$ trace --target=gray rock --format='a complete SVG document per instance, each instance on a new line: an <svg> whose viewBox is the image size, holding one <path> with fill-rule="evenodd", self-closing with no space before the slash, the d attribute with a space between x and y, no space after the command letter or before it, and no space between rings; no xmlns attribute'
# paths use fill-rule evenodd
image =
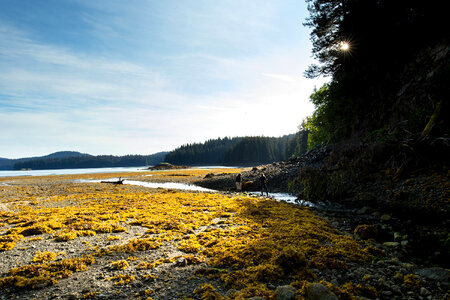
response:
<svg viewBox="0 0 450 300"><path fill-rule="evenodd" d="M226 292L225 296L227 297L231 297L234 296L237 292L238 291L234 289L230 289Z"/></svg>
<svg viewBox="0 0 450 300"><path fill-rule="evenodd" d="M450 281L450 271L447 270L442 268L437 267L433 267L431 268L427 268L415 270L417 274L428 279L442 282L446 282Z"/></svg>
<svg viewBox="0 0 450 300"><path fill-rule="evenodd" d="M395 285L391 286L392 291L398 294L401 294L401 288L399 286Z"/></svg>
<svg viewBox="0 0 450 300"><path fill-rule="evenodd" d="M368 207L363 207L357 211L357 214L363 215L361 214L367 214L370 210L370 208Z"/></svg>
<svg viewBox="0 0 450 300"><path fill-rule="evenodd" d="M421 287L420 290L420 294L421 296L425 296L425 297L431 294L429 290L428 291L425 287Z"/></svg>
<svg viewBox="0 0 450 300"><path fill-rule="evenodd" d="M265 298L258 296L253 297L249 298L249 300L267 300Z"/></svg>
<svg viewBox="0 0 450 300"><path fill-rule="evenodd" d="M76 294L69 294L68 296L67 294L67 299L70 300L77 300L78 298Z"/></svg>
<svg viewBox="0 0 450 300"><path fill-rule="evenodd" d="M291 300L295 299L295 288L289 285L285 285L283 286L278 286L275 290L275 299L280 300Z"/></svg>
<svg viewBox="0 0 450 300"><path fill-rule="evenodd" d="M307 286L307 291L308 299L313 300L338 300L337 296L333 293L327 288L323 285L318 283L312 283Z"/></svg>
<svg viewBox="0 0 450 300"><path fill-rule="evenodd" d="M176 264L178 266L183 267L187 265L187 260L183 257L181 257L177 259Z"/></svg>

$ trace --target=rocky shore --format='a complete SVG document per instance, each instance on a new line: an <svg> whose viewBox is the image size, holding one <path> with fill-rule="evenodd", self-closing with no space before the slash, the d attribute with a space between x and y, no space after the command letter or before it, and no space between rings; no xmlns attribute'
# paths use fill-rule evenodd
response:
<svg viewBox="0 0 450 300"><path fill-rule="evenodd" d="M380 259L369 266L351 266L345 272L333 270L324 275L318 271L323 277L338 283L355 280L353 274L366 274L366 281L378 289L380 299L449 299L450 265L450 219L448 218L450 210L450 176L446 167L434 167L411 172L399 179L394 179L394 171L373 167L376 162L374 152L378 155L385 150L366 150L359 150L364 154L355 155L356 159L348 159L356 150L333 149L325 146L308 152L304 156L286 161L255 167L242 173L244 180L244 190L256 192L259 188L258 178L262 172L267 176L270 192L292 192L298 194L300 199L311 195L302 190L304 183L327 190L323 194L316 193L317 198L309 197L308 201L314 202L314 211L328 220L339 230L360 240L372 241L374 247L381 249ZM202 186L222 190L233 190L234 179L233 175L211 175L196 183ZM412 273L420 282L420 288L408 292L396 274ZM347 166L364 155L368 158L367 169ZM312 184L307 180L315 180ZM346 164L341 163L347 159Z"/></svg>
<svg viewBox="0 0 450 300"><path fill-rule="evenodd" d="M110 253L96 257L96 263L81 272L77 272L55 285L42 285L30 290L7 287L0 290L0 299L89 299L180 299L187 295L193 299L273 299L282 300L301 299L425 299L429 300L450 299L450 274L445 263L445 244L435 242L434 237L448 238L447 222L439 226L413 219L408 223L399 215L376 206L361 206L324 200L317 201L311 210L317 215L327 220L331 226L327 231L358 240L373 257L370 261L346 261L345 265L325 268L316 267L312 261L307 262L308 279L314 282L306 286L297 282L288 274L265 285L271 296L239 297L240 292L221 280L224 271L234 268L216 268L204 261L197 261L179 249L179 243L194 234L201 236L218 229L225 230L236 225L226 223L226 218L212 219L207 226L202 226L194 232L189 232L180 240L162 243L160 248L151 251L123 252ZM202 194L177 194L173 191L156 190L135 186L75 183L73 177L61 177L40 178L24 178L11 181L3 180L1 213L4 219L3 230L10 230L16 224L5 225L13 210L25 210L28 204L42 211L53 207L84 209L74 200L79 198L84 203L84 195L94 195L92 205L96 205L97 198L114 199L118 201L136 199L137 195L165 194L163 200L176 195L175 199L185 198L190 201ZM6 276L9 269L32 260L34 253L48 251L54 253L64 252L64 259L75 258L94 249L106 249L126 244L136 238L145 238L147 229L136 224L125 224L126 231L113 233L82 236L65 243L55 242L49 232L38 235L43 240L24 240L11 250L0 253L2 277ZM271 204L258 196L247 195L233 191L235 171L224 174L217 170L199 172L191 176L193 170L127 175L126 178L149 181L174 180L193 183L220 190L232 199L252 197L261 203ZM294 180L299 170L315 160L318 169L323 166L321 157L327 157L330 151L326 148L308 153L309 157L241 170L245 181L257 180L262 171L268 177L270 191L285 191L289 186L287 178ZM246 211L250 219L259 218L263 221L272 219L265 207ZM139 269L138 265L153 262L159 263L151 269ZM130 280L128 284L115 284L108 278L118 278L123 281ZM258 279L264 282L273 275L269 272ZM330 262L341 259L336 252ZM123 269L115 267L120 262L127 267ZM265 250L261 249L252 255L262 255ZM154 201L151 197L145 207L152 205ZM173 227L162 224L161 228L165 230ZM213 206L199 210L207 213ZM96 215L88 214L86 221ZM56 263L65 261L58 257ZM350 298L348 293L359 296ZM118 207L120 212L127 212L122 208ZM293 210L297 206L289 203ZM315 223L318 231L321 225ZM261 265L268 262L263 259ZM211 199L218 198L212 194Z"/></svg>

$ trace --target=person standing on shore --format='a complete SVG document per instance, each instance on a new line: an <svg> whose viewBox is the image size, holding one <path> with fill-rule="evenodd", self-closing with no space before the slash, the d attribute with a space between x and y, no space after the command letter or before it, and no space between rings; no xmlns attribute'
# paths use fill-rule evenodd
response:
<svg viewBox="0 0 450 300"><path fill-rule="evenodd" d="M260 177L261 191L261 195L264 195L264 190L266 193L268 198L269 195L267 185L267 179L263 172Z"/></svg>
<svg viewBox="0 0 450 300"><path fill-rule="evenodd" d="M235 181L236 185L236 189L237 191L241 191L242 189L242 177L240 173L236 176Z"/></svg>

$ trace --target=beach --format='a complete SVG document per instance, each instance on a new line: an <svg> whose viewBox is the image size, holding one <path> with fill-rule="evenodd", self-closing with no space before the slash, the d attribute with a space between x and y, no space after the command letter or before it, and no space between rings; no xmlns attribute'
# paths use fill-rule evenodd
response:
<svg viewBox="0 0 450 300"><path fill-rule="evenodd" d="M321 290L343 299L358 297L389 299L402 299L405 294L414 299L442 299L446 288L420 274L421 267L408 261L401 261L395 255L395 251L347 232L310 208L244 193L188 191L112 183L118 178L132 181L194 183L211 174L236 174L244 169L188 169L140 172L13 177L0 177L0 299L247 299L258 296L267 299L312 299Z"/></svg>

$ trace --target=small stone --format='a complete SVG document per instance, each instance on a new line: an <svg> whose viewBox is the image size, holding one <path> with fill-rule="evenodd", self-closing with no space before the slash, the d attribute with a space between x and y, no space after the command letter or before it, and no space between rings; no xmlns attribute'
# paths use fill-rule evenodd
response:
<svg viewBox="0 0 450 300"><path fill-rule="evenodd" d="M372 215L372 216L377 217L378 217L382 214L380 212L376 211L377 212L373 212Z"/></svg>
<svg viewBox="0 0 450 300"><path fill-rule="evenodd" d="M392 218L390 215L386 214L385 214L381 216L380 219L382 222L387 222L391 220Z"/></svg>
<svg viewBox="0 0 450 300"><path fill-rule="evenodd" d="M392 291L398 294L401 294L401 288L399 286L395 285L391 286Z"/></svg>
<svg viewBox="0 0 450 300"><path fill-rule="evenodd" d="M225 296L228 298L230 298L234 296L237 292L238 291L234 289L230 289L226 292Z"/></svg>
<svg viewBox="0 0 450 300"><path fill-rule="evenodd" d="M67 297L68 300L77 300L78 299L77 295L72 293L73 294L69 294Z"/></svg>
<svg viewBox="0 0 450 300"><path fill-rule="evenodd" d="M295 288L289 285L285 285L283 286L278 286L275 290L274 295L275 293L275 299L280 300L291 300L295 299Z"/></svg>
<svg viewBox="0 0 450 300"><path fill-rule="evenodd" d="M357 211L357 214L361 215L366 214L370 211L370 208L368 207L363 207Z"/></svg>
<svg viewBox="0 0 450 300"><path fill-rule="evenodd" d="M307 286L307 291L308 299L311 300L338 300L337 296L327 288L323 285L318 283L312 283Z"/></svg>
<svg viewBox="0 0 450 300"><path fill-rule="evenodd" d="M384 241L383 246L390 248L397 248L400 244L397 242L385 242Z"/></svg>
<svg viewBox="0 0 450 300"><path fill-rule="evenodd" d="M409 270L415 267L414 266L414 265L410 263L404 263L403 262L402 267Z"/></svg>
<svg viewBox="0 0 450 300"><path fill-rule="evenodd" d="M179 266L183 267L187 265L187 260L185 259L187 258L181 257L177 259L176 265Z"/></svg>
<svg viewBox="0 0 450 300"><path fill-rule="evenodd" d="M428 291L425 287L421 287L420 290L420 294L421 296L425 296L425 297L431 294L429 290Z"/></svg>

